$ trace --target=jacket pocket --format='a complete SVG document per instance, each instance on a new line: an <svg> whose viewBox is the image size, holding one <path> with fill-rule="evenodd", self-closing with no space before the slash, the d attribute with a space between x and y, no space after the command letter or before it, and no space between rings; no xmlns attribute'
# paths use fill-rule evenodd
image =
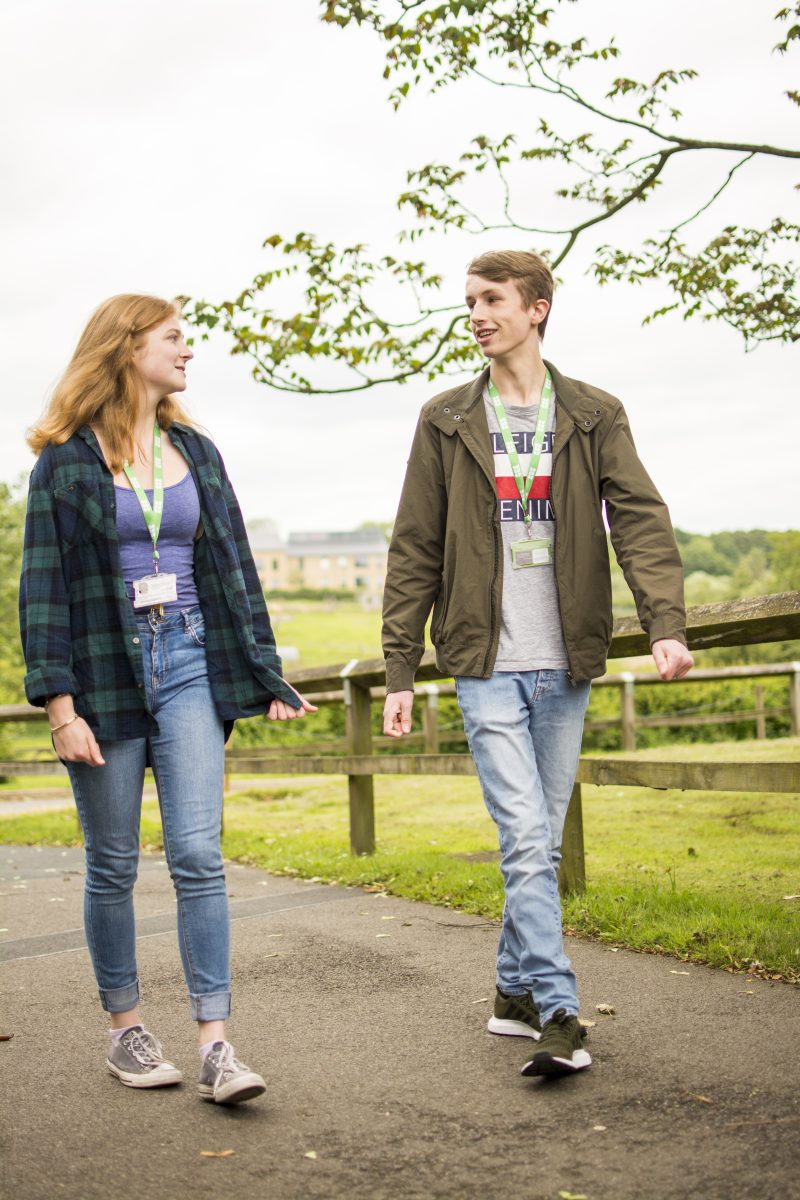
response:
<svg viewBox="0 0 800 1200"><path fill-rule="evenodd" d="M76 479L54 489L54 497L57 523L63 547L66 549L105 537L105 522L99 490L96 482L83 479Z"/></svg>
<svg viewBox="0 0 800 1200"><path fill-rule="evenodd" d="M431 618L430 633L431 642L435 645L441 641L441 635L446 616L449 596L448 577L443 576L439 593L435 601Z"/></svg>

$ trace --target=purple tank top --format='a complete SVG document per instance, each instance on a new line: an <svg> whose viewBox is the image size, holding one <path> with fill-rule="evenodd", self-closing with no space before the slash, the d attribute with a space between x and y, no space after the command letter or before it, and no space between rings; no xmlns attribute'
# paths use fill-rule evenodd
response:
<svg viewBox="0 0 800 1200"><path fill-rule="evenodd" d="M200 505L191 472L187 473L181 481L164 489L164 508L158 541L159 569L177 575L177 601L164 605L165 611L184 609L199 604L194 575L194 540L200 517ZM133 580L153 573L152 543L138 499L132 489L116 484L116 523L124 581L129 599L133 602ZM145 489L151 505L153 497L152 489Z"/></svg>

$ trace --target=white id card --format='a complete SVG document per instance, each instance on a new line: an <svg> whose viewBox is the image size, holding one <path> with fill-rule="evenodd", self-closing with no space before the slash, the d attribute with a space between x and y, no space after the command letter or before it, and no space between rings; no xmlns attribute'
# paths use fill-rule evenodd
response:
<svg viewBox="0 0 800 1200"><path fill-rule="evenodd" d="M177 576L173 573L164 572L146 576L133 581L134 595L134 608L137 609L159 605L177 600Z"/></svg>
<svg viewBox="0 0 800 1200"><path fill-rule="evenodd" d="M552 542L546 539L529 539L516 542L511 544L512 558L512 566L514 570L526 568L551 565L553 561L553 551Z"/></svg>

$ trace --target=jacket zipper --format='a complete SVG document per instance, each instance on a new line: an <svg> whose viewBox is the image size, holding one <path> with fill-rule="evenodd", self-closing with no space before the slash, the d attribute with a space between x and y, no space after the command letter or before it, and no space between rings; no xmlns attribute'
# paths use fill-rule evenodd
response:
<svg viewBox="0 0 800 1200"><path fill-rule="evenodd" d="M490 580L489 591L489 611L490 615L489 638L484 662L483 677L487 677L489 670L489 662L494 642L494 620L495 614L494 591L498 570L498 539L495 525L496 501L495 496L490 512L490 527L493 543L493 569Z"/></svg>
<svg viewBox="0 0 800 1200"><path fill-rule="evenodd" d="M557 517L554 499L554 485L556 465L557 460L575 431L575 426L571 423L571 427L562 445L559 449L558 454L553 457L551 472L550 505L553 511L554 527L554 571L553 576L557 597L560 618L563 632L565 627L561 603L561 599L557 573L557 556L555 552L557 535ZM576 682L573 675L570 649L565 635L564 640L569 666L567 674L571 685L575 688Z"/></svg>

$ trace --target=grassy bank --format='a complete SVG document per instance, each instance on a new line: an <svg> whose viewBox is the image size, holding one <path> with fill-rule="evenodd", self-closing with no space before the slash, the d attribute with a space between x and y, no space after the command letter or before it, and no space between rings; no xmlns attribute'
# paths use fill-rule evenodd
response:
<svg viewBox="0 0 800 1200"><path fill-rule="evenodd" d="M789 795L657 791L630 788L584 787L588 887L585 895L567 901L565 923L573 932L641 950L660 951L721 967L756 970L800 983L800 901L783 899L800 893L800 803ZM490 856L497 844L474 779L377 778L376 801L379 849L373 857L355 859L349 855L346 785L339 777L318 777L260 782L226 801L225 855L279 873L360 885L381 886L392 893L498 919L502 909L502 888L498 864L472 856ZM0 841L72 844L79 839L73 812L3 818L0 807ZM713 748L717 758L794 758L800 748L797 738L775 743L745 743ZM156 806L145 805L143 842L160 848L161 834ZM710 746L692 748L697 756L709 757Z"/></svg>

